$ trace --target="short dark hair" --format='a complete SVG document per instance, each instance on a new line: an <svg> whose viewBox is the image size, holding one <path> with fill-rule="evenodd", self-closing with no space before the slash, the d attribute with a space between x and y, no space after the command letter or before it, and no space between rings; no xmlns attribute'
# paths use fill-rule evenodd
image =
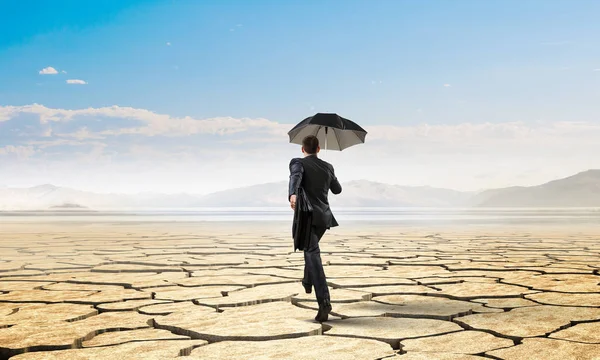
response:
<svg viewBox="0 0 600 360"><path fill-rule="evenodd" d="M317 137L313 135L309 135L304 138L302 142L302 146L303 146L305 152L309 154L316 154L317 150L319 146L319 141Z"/></svg>

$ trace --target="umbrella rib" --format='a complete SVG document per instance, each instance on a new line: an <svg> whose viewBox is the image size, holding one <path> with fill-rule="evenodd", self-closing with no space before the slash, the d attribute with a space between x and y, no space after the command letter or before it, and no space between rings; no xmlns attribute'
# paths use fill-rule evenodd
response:
<svg viewBox="0 0 600 360"><path fill-rule="evenodd" d="M313 136L317 136L318 134L318 133L322 127L323 126L319 125Z"/></svg>
<svg viewBox="0 0 600 360"><path fill-rule="evenodd" d="M340 140L338 136L336 131L334 129L334 134L336 138L339 150L340 151L342 151L342 146L340 142Z"/></svg>
<svg viewBox="0 0 600 360"><path fill-rule="evenodd" d="M351 131L359 141L359 143L364 143L364 141L358 137L357 133L353 130Z"/></svg>

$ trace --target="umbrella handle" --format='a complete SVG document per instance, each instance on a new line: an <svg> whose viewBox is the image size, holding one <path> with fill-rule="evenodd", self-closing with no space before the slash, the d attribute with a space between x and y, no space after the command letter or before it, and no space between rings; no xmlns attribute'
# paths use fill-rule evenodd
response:
<svg viewBox="0 0 600 360"><path fill-rule="evenodd" d="M327 155L327 141L328 135L327 137L328 131L328 127L325 127L325 150Z"/></svg>

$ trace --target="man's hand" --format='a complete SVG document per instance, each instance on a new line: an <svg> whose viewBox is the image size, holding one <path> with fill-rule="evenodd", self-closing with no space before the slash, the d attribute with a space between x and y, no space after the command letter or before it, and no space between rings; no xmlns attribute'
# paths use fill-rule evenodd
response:
<svg viewBox="0 0 600 360"><path fill-rule="evenodd" d="M295 209L296 203L296 195L291 195L290 200L290 205L292 209Z"/></svg>

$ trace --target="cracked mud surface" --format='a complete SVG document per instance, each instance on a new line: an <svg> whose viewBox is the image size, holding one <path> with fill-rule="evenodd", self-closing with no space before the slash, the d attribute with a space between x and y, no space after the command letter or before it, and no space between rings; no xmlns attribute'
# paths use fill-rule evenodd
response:
<svg viewBox="0 0 600 360"><path fill-rule="evenodd" d="M473 229L437 231L388 227L353 230L340 228L326 233L320 245L334 307L329 320L321 325L313 320L317 307L314 294L306 295L300 281L303 275L303 253L293 252L289 226L246 226L238 224L152 224L105 224L33 225L3 224L0 230L0 359L226 359L486 359L600 359L600 237L598 232Z"/></svg>

